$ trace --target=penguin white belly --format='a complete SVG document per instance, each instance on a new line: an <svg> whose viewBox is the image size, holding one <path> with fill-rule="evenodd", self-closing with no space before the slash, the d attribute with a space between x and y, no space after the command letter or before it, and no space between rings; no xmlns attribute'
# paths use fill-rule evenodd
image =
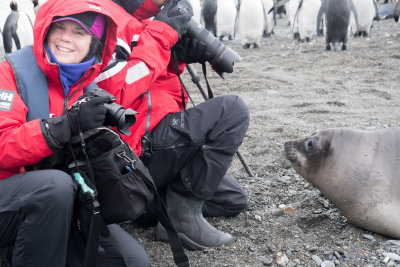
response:
<svg viewBox="0 0 400 267"><path fill-rule="evenodd" d="M271 34L272 31L274 27L274 23L273 12L268 13L269 10L273 7L274 3L274 1L272 0L263 0L264 14L265 16L264 29L267 34Z"/></svg>
<svg viewBox="0 0 400 267"><path fill-rule="evenodd" d="M373 0L353 0L353 2L355 6L357 12L359 24L359 31L364 31L368 34L371 28L373 20L375 16L375 9L374 5ZM351 33L354 34L357 32L357 27L353 12L352 14L351 12L351 18L350 22L351 28Z"/></svg>
<svg viewBox="0 0 400 267"><path fill-rule="evenodd" d="M254 43L258 44L262 37L264 22L264 14L261 0L242 0L239 13L239 22L238 26L240 39L242 44L249 44Z"/></svg>
<svg viewBox="0 0 400 267"><path fill-rule="evenodd" d="M236 5L234 1L235 0L218 0L216 18L217 36L230 36L234 38L235 23L237 12Z"/></svg>
<svg viewBox="0 0 400 267"><path fill-rule="evenodd" d="M298 19L296 15L300 0L290 0L287 4L287 8L289 12L288 12L290 28L292 33L294 34L294 33L298 32Z"/></svg>
<svg viewBox="0 0 400 267"><path fill-rule="evenodd" d="M316 27L318 14L321 4L320 0L304 0L302 6L299 11L298 14L298 27L299 31L300 39L303 40L307 38L311 39L316 33Z"/></svg>

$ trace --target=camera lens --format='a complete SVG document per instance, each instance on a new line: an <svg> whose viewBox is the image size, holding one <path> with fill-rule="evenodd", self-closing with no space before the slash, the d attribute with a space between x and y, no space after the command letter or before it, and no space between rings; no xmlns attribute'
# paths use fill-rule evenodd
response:
<svg viewBox="0 0 400 267"><path fill-rule="evenodd" d="M104 104L107 110L106 116L106 120L109 125L112 126L117 127L118 131L126 135L130 135L131 133L129 129L136 121L136 117L135 114L138 113L129 108L125 109L120 105L113 102L112 103L108 103Z"/></svg>
<svg viewBox="0 0 400 267"><path fill-rule="evenodd" d="M207 50L211 55L211 59L208 61L211 65L214 71L220 75L223 79L223 72L232 73L233 71L233 66L235 61L242 61L241 57L235 52L231 49L227 47L223 44L217 39L202 25L197 22L192 18L189 22L188 33L191 37L204 42L207 46Z"/></svg>

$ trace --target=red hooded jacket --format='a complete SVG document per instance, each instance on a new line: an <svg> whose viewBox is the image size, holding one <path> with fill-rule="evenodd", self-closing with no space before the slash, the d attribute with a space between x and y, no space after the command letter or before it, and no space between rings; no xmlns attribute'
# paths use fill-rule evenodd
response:
<svg viewBox="0 0 400 267"><path fill-rule="evenodd" d="M170 27L162 22L149 20L148 18L157 14L159 10L152 0L131 0L138 2L136 11L131 15L120 7L109 10L118 15L117 21L118 27L117 35L118 39L115 57L110 63L106 70L95 80L99 86L115 95L118 102L126 108L131 108L138 112L136 122L130 129L132 133L130 136L123 136L124 140L129 144L139 157L141 153L141 137L145 134L147 118L149 118L148 132L152 130L166 114L178 112L183 109L181 85L177 76L170 63L170 50L178 39L177 33ZM180 72L184 70L184 65L180 64ZM149 115L149 105L151 106Z"/></svg>
<svg viewBox="0 0 400 267"><path fill-rule="evenodd" d="M49 103L43 103L43 105L49 105L50 117L61 115L65 109L75 102L79 96L83 94L83 89L89 85L100 73L107 65L112 56L116 43L116 35L117 27L111 14L103 4L106 0L82 0L78 1L70 0L50 0L41 6L35 20L34 31L34 40L33 51L36 59L39 66L47 77L49 93ZM107 33L105 41L105 47L102 56L102 61L93 64L78 82L70 88L69 94L65 100L60 78L59 69L56 64L51 63L43 47L44 41L50 25L55 16L64 16L83 12L92 11L105 15L107 19ZM44 133L39 119L27 122L26 120L27 108L19 95L18 95L13 71L10 65L7 61L0 62L0 89L6 91L10 91L14 93L14 97L11 104L11 111L6 111L0 108L0 179L7 178L24 170L24 166L28 166L36 164L44 158L53 154L53 152L46 143Z"/></svg>

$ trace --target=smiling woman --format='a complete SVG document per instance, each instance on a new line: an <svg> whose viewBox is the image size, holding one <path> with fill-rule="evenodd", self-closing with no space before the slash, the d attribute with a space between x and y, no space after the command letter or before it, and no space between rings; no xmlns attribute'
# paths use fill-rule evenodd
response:
<svg viewBox="0 0 400 267"><path fill-rule="evenodd" d="M105 19L103 15L93 12L85 12L63 17L57 17L52 22L48 33L46 37L44 46L50 57L51 62L57 64L60 68L60 77L63 83L65 95L69 95L70 87L77 82L88 69L94 63L96 55L100 56L103 49L101 41L105 27Z"/></svg>
<svg viewBox="0 0 400 267"><path fill-rule="evenodd" d="M92 36L86 32L84 28L80 26L77 22L70 20L62 21L55 22L51 28L47 41L48 47L58 61L65 64L73 64L80 63L89 53Z"/></svg>
<svg viewBox="0 0 400 267"><path fill-rule="evenodd" d="M84 60L90 60L91 58L96 52L99 42L102 38L105 26L105 19L103 15L92 12L85 12L77 14L58 18L52 21L51 27L47 37L47 47L55 58L61 63L66 64L75 64L80 63Z"/></svg>

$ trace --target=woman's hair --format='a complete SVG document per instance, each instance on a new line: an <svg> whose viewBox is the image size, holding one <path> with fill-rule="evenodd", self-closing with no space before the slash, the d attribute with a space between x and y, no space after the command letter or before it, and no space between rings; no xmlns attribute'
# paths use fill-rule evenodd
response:
<svg viewBox="0 0 400 267"><path fill-rule="evenodd" d="M88 60L94 56L97 58L101 58L102 56L103 50L104 48L103 41L98 39L98 38L93 35L91 37L91 42L89 52L87 56L82 60L82 62Z"/></svg>

